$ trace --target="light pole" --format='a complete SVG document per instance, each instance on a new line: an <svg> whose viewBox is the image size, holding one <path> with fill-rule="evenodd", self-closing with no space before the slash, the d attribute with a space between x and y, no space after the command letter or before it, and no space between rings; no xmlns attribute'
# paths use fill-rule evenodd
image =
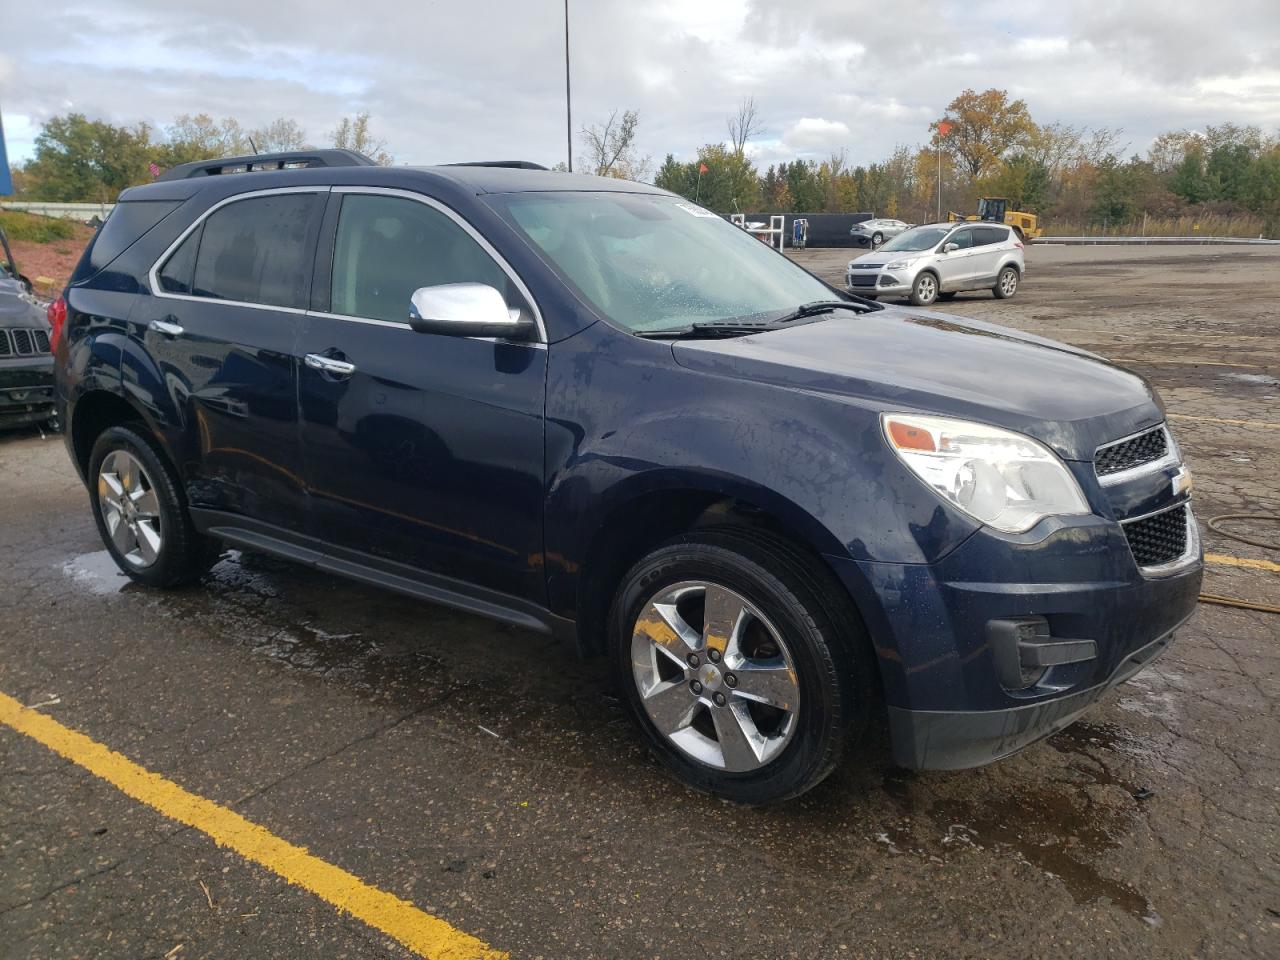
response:
<svg viewBox="0 0 1280 960"><path fill-rule="evenodd" d="M571 92L570 85L570 46L569 23L569 0L564 0L565 46L565 77L566 99L566 128L567 168L569 173L573 173L572 148Z"/></svg>

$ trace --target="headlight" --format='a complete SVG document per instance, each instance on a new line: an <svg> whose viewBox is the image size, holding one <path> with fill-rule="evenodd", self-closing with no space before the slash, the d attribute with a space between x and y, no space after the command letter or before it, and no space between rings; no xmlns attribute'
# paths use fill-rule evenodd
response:
<svg viewBox="0 0 1280 960"><path fill-rule="evenodd" d="M891 262L886 265L885 269L890 270L900 270L905 269L911 265L915 260L917 258L909 258Z"/></svg>
<svg viewBox="0 0 1280 960"><path fill-rule="evenodd" d="M947 418L883 413L881 419L887 441L904 463L933 490L978 521L1008 533L1023 533L1047 516L1085 515L1091 512L1080 488L1064 463L1044 445L1024 435L981 424Z"/></svg>

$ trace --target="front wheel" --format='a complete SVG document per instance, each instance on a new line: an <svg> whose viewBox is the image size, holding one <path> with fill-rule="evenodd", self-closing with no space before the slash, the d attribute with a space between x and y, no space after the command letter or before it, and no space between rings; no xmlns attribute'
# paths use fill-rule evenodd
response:
<svg viewBox="0 0 1280 960"><path fill-rule="evenodd" d="M218 557L217 544L200 535L191 524L177 475L160 451L146 435L122 425L104 430L92 449L89 466L92 511L105 547L121 570L133 580L154 587L172 587L196 580Z"/></svg>
<svg viewBox="0 0 1280 960"><path fill-rule="evenodd" d="M938 298L938 281L934 274L927 272L922 272L916 278L912 286L910 297L911 303L917 306L929 306Z"/></svg>
<svg viewBox="0 0 1280 960"><path fill-rule="evenodd" d="M815 786L833 770L853 730L860 729L866 706L866 670L856 670L848 630L856 616L832 615L840 601L813 566L785 545L762 543L740 533L711 533L677 540L651 553L628 572L617 594L610 619L610 639L615 667L628 709L655 754L676 776L691 786L741 803L764 804L793 797Z"/></svg>
<svg viewBox="0 0 1280 960"><path fill-rule="evenodd" d="M993 295L999 299L1008 299L1015 295L1019 282L1018 270L1011 266L1006 266L1000 273L993 288Z"/></svg>

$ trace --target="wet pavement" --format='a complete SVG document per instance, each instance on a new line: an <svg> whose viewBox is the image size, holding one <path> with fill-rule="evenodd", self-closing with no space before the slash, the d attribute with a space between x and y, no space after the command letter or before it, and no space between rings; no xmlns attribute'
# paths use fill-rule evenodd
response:
<svg viewBox="0 0 1280 960"><path fill-rule="evenodd" d="M0 689L157 772L519 958L744 957L1280 957L1280 616L1204 605L1165 659L1108 695L1083 721L1012 759L978 771L918 775L891 768L872 744L817 789L784 807L753 811L695 794L670 781L637 743L599 663L581 662L554 641L261 557L231 552L199 586L165 594L131 585L109 564L60 441L26 433L0 439ZM409 953L381 934L136 802L12 730L0 726L0 957L402 957ZM1175 418L1171 421L1197 476L1198 516L1280 512L1280 350L1271 338L1280 320L1280 255L1207 249L1144 252L1033 248L1026 286L1012 302L967 295L945 307L1078 343L1130 363L1155 381ZM1205 591L1280 604L1280 575L1220 563L1209 568ZM1205 533L1209 552L1280 563L1280 553ZM838 275L846 256L818 250L805 255L809 268ZM1274 525L1231 527L1274 538Z"/></svg>

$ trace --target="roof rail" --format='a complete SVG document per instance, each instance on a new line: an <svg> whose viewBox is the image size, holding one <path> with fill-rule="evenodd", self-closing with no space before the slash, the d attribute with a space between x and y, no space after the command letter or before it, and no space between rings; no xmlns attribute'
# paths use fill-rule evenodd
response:
<svg viewBox="0 0 1280 960"><path fill-rule="evenodd" d="M442 166L487 167L507 168L546 171L547 167L530 161L518 160L499 160L495 161L478 161L449 163Z"/></svg>
<svg viewBox="0 0 1280 960"><path fill-rule="evenodd" d="M197 161L176 166L157 177L156 181L171 181L199 177L251 172L275 171L306 168L364 166L375 165L373 160L355 151L343 149L321 149L315 150L283 152Z"/></svg>

